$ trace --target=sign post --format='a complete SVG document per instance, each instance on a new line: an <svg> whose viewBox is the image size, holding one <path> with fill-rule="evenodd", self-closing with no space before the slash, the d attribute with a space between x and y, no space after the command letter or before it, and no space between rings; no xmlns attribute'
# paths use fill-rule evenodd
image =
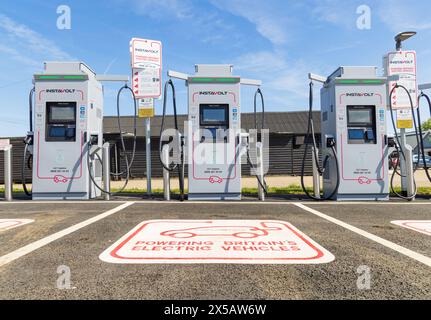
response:
<svg viewBox="0 0 431 320"><path fill-rule="evenodd" d="M162 43L159 41L145 39L133 38L130 43L131 59L132 71L133 75L132 80L132 85L135 96L138 101L138 109L139 117L145 119L146 155L147 195L151 196L152 192L151 179L151 119L154 115L154 99L158 99L161 95L162 53Z"/></svg>
<svg viewBox="0 0 431 320"><path fill-rule="evenodd" d="M5 200L8 201L12 201L13 184L12 173L12 146L9 139L0 139L0 151L4 151L4 188Z"/></svg>
<svg viewBox="0 0 431 320"><path fill-rule="evenodd" d="M411 50L407 51L398 50L387 54L384 59L384 67L387 77L396 75L399 76L399 80L389 82L388 92L392 91L396 84L401 85L407 89L411 96L413 108L417 108L418 97L417 82L417 65L416 52ZM406 144L406 129L411 129L413 126L413 119L414 115L411 111L411 107L410 98L403 88L397 88L394 91L391 101L393 108L397 113L397 126L400 131L400 138L401 148L404 154L411 152L411 147ZM414 194L413 171L409 169L411 167L404 157L400 156L401 184L402 191L405 196L410 197Z"/></svg>

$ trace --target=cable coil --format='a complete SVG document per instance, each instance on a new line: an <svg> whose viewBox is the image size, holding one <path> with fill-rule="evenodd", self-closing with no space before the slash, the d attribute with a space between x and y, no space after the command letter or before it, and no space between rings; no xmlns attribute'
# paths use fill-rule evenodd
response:
<svg viewBox="0 0 431 320"><path fill-rule="evenodd" d="M335 160L335 164L336 168L337 176L336 184L334 189L328 196L324 197L317 197L311 194L306 188L304 179L305 177L305 163L307 159L308 151L310 144L310 136L312 139L312 143L314 148L312 161L314 161L318 169L319 175L323 175L325 171L330 158L327 154L323 162L323 168L320 167L318 154L317 152L318 148L315 136L313 117L313 104L314 100L313 93L313 82L311 81L309 85L309 105L308 120L307 133L305 137L305 147L301 169L301 186L305 194L310 198L317 201L329 200L333 198L337 193L340 185L340 180L339 165L338 161L337 152L335 148L335 140L332 141L329 147Z"/></svg>
<svg viewBox="0 0 431 320"><path fill-rule="evenodd" d="M162 158L163 140L163 135L164 131L165 121L167 106L167 102L168 88L171 87L172 93L172 97L174 117L174 123L176 134L179 134L179 130L177 112L176 98L175 87L173 82L170 78L165 84L164 88L163 107L163 111L160 131L159 140L159 159L161 164L166 171L172 172L176 169L178 169L179 180L180 194L180 201L185 201L184 173L185 169L184 152L184 142L182 136L178 142L180 145L180 161L179 165L175 164L171 167L167 164L165 164Z"/></svg>

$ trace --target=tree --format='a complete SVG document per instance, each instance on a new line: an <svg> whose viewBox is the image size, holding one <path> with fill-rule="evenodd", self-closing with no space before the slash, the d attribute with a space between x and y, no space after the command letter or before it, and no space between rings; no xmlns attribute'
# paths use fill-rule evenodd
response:
<svg viewBox="0 0 431 320"><path fill-rule="evenodd" d="M431 130L431 118L429 119L425 122L422 125L422 129L423 131L430 130Z"/></svg>

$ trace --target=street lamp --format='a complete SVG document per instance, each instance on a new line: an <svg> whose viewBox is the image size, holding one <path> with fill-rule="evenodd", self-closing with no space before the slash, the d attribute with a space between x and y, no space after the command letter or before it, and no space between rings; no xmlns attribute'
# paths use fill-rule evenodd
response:
<svg viewBox="0 0 431 320"><path fill-rule="evenodd" d="M395 36L396 46L396 50L399 51L402 49L402 42L406 40L415 35L416 35L416 32L414 31L409 31L405 32L402 32L398 34Z"/></svg>

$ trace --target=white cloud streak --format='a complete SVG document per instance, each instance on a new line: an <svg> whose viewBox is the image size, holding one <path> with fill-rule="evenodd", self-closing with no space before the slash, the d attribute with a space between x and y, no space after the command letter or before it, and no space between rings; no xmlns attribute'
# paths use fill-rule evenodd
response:
<svg viewBox="0 0 431 320"><path fill-rule="evenodd" d="M243 18L254 24L258 33L275 45L281 45L286 43L288 39L288 26L290 21L288 13L284 10L279 10L274 5L269 5L265 2L253 0L211 0L211 3L218 8L229 12L232 14Z"/></svg>
<svg viewBox="0 0 431 320"><path fill-rule="evenodd" d="M189 0L134 0L130 1L122 0L118 1L123 2L131 3L134 9L138 14L147 16L152 18L159 19L170 17L173 17L180 20L191 18L194 16L193 11L193 3Z"/></svg>
<svg viewBox="0 0 431 320"><path fill-rule="evenodd" d="M391 30L395 32L399 32L407 30L414 30L418 31L431 29L431 22L429 16L429 14L431 7L429 0L423 1L408 2L397 0L391 0L390 4L385 3L380 5L377 12L379 17L387 26Z"/></svg>
<svg viewBox="0 0 431 320"><path fill-rule="evenodd" d="M235 70L239 72L244 73L248 76L255 76L263 81L263 89L270 108L279 107L287 107L291 111L305 108L308 94L307 86L308 82L307 76L309 72L320 73L326 74L327 70L323 70L321 66L314 66L308 62L300 60L291 60L280 52L264 51L246 54L239 57L234 61Z"/></svg>
<svg viewBox="0 0 431 320"><path fill-rule="evenodd" d="M8 55L8 57L32 67L41 66L41 62L48 59L57 60L72 60L72 57L61 49L53 42L25 25L17 22L7 16L0 14L0 52ZM36 59L40 56L40 60Z"/></svg>

